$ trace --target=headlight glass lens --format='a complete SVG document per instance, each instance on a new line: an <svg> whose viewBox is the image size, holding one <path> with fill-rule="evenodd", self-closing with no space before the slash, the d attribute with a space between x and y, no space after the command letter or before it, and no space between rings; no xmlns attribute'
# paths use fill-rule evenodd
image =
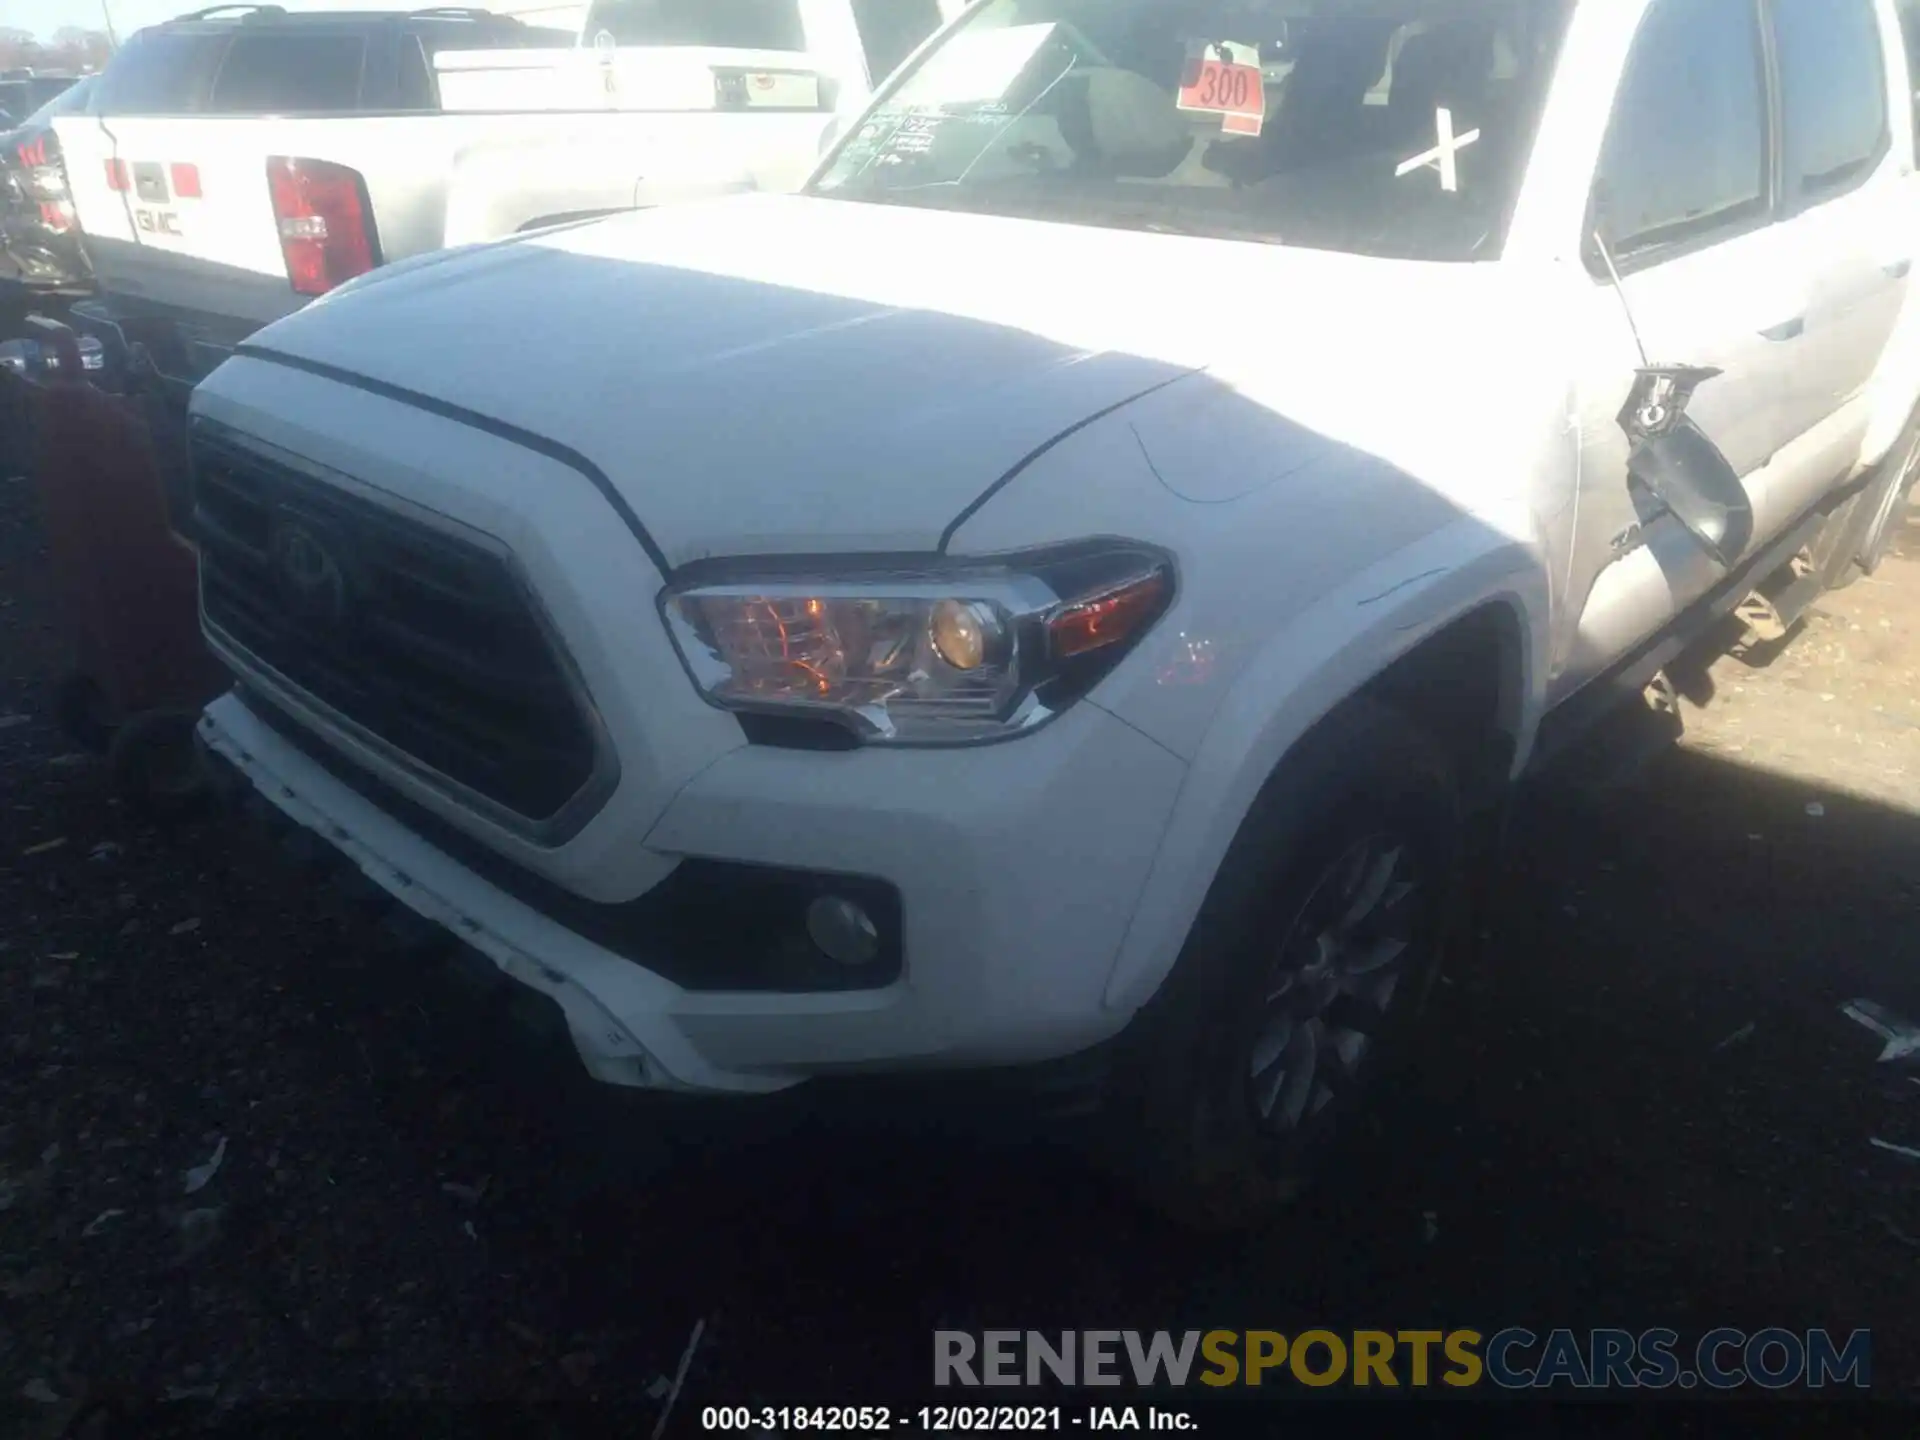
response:
<svg viewBox="0 0 1920 1440"><path fill-rule="evenodd" d="M667 624L695 682L712 702L730 709L815 716L843 724L868 743L963 743L994 738L1028 727L1059 709L1108 668L1163 613L1172 596L1171 567L1158 553L1126 547L965 570L834 579L826 575L689 586L662 597ZM1114 619L1090 644L1085 618L1089 604Z"/></svg>
<svg viewBox="0 0 1920 1440"><path fill-rule="evenodd" d="M997 666L986 663L979 622L972 622L975 653L964 669L945 658L963 645L947 607L991 613L991 602L975 599L959 602L905 596L863 597L785 593L767 587L747 593L707 592L677 597L674 606L689 630L726 672L709 687L715 698L730 702L859 709L881 706L896 717L911 713L921 718L994 715L1005 705L1018 678L1011 654Z"/></svg>
<svg viewBox="0 0 1920 1440"><path fill-rule="evenodd" d="M987 664L1005 633L1005 625L994 607L957 600L942 600L933 604L929 628L935 654L957 671L972 672Z"/></svg>

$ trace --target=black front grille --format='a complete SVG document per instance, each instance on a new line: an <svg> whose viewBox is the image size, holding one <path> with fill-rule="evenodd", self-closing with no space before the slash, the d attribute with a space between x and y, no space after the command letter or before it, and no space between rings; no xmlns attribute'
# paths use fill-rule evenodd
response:
<svg viewBox="0 0 1920 1440"><path fill-rule="evenodd" d="M291 684L411 759L530 823L551 820L586 787L596 768L595 732L524 590L500 555L205 432L194 435L192 535L200 547L202 607L210 629Z"/></svg>

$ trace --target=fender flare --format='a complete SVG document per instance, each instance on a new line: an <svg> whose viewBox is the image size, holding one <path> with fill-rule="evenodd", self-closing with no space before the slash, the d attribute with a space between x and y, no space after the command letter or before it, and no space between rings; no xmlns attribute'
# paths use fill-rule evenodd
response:
<svg viewBox="0 0 1920 1440"><path fill-rule="evenodd" d="M1286 627L1236 681L1196 751L1107 984L1106 1006L1130 1013L1146 1003L1170 973L1215 876L1261 788L1308 731L1422 642L1488 605L1506 606L1522 640L1503 685L1502 722L1513 729L1512 778L1525 767L1542 713L1550 644L1550 583L1546 566L1534 542L1490 533L1484 518L1464 517L1329 595Z"/></svg>

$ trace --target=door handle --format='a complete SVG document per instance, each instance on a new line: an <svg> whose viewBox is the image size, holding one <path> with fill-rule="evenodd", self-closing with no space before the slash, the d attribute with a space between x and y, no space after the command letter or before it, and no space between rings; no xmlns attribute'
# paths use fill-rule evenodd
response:
<svg viewBox="0 0 1920 1440"><path fill-rule="evenodd" d="M1910 257L1889 264L1883 267L1886 275L1891 279L1898 280L1906 278L1913 269L1913 261Z"/></svg>
<svg viewBox="0 0 1920 1440"><path fill-rule="evenodd" d="M1789 320L1760 332L1764 339L1775 342L1784 342L1797 338L1803 334L1806 328L1804 315Z"/></svg>

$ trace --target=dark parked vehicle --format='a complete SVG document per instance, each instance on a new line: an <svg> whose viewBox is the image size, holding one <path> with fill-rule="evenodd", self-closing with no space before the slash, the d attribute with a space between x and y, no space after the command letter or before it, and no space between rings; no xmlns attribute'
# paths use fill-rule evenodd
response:
<svg viewBox="0 0 1920 1440"><path fill-rule="evenodd" d="M55 116L84 109L96 81L90 76L66 87L15 127L0 135L0 258L6 263L0 270L13 285L23 286L32 296L82 294L90 292L92 273L82 243L68 178L52 123Z"/></svg>
<svg viewBox="0 0 1920 1440"><path fill-rule="evenodd" d="M30 71L10 71L0 76L0 111L14 123L19 123L75 85L81 77L68 73L41 74Z"/></svg>

